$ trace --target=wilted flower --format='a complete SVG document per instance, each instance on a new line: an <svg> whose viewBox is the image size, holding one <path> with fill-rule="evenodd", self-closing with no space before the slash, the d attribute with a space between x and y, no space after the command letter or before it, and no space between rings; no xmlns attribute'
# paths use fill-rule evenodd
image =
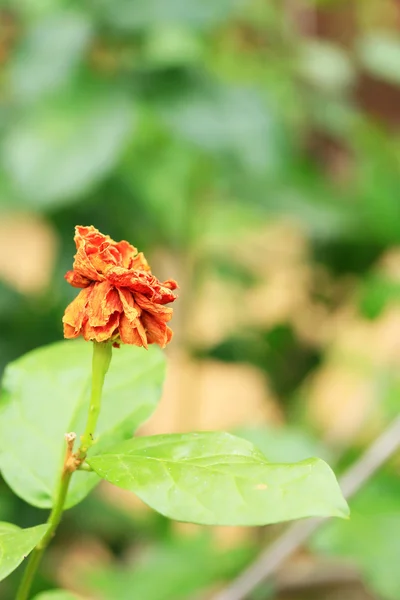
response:
<svg viewBox="0 0 400 600"><path fill-rule="evenodd" d="M92 340L102 342L110 340L117 344L121 342L146 347L150 344L155 343L164 348L171 339L173 333L166 323L171 319L173 309L164 305L175 300L176 296L173 292L177 287L175 280L168 280L162 283L153 275L144 255L126 241L116 243L108 236L102 234L92 226L87 227L77 226L75 240L77 251L72 271L66 273L65 278L74 287L83 288L78 295L66 309L63 319L65 338L74 338L82 335L87 341Z"/></svg>

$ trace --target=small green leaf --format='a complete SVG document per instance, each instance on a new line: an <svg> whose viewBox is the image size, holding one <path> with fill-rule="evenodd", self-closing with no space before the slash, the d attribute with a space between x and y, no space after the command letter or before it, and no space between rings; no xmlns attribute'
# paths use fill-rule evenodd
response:
<svg viewBox="0 0 400 600"><path fill-rule="evenodd" d="M0 522L0 581L7 577L11 572L15 570L33 549L43 536L47 528L46 524L41 525L27 529L22 529L10 523Z"/></svg>
<svg viewBox="0 0 400 600"><path fill-rule="evenodd" d="M80 597L76 596L76 595L66 591L62 590L53 590L44 592L36 596L33 600L80 600Z"/></svg>
<svg viewBox="0 0 400 600"><path fill-rule="evenodd" d="M270 464L261 452L250 443L227 433L206 432L202 433L164 435L131 439L108 452L89 459L89 463L99 476L120 487L133 491L145 502L163 515L177 520L213 525L262 525L311 516L348 516L348 508L332 471L322 460L313 458L292 464Z"/></svg>
<svg viewBox="0 0 400 600"><path fill-rule="evenodd" d="M0 401L0 467L4 478L13 491L31 504L41 507L51 507L65 449L64 434L73 430L78 436L84 432L89 403L92 344L76 340L60 342L31 352L7 366L3 382L3 391ZM148 351L132 346L123 346L114 352L110 368L106 378L97 433L97 443L91 448L91 453L103 452L117 443L131 437L135 429L149 417L159 400L164 373L164 355L158 348L152 347ZM78 472L72 479L66 506L71 506L83 499L99 480L94 473Z"/></svg>

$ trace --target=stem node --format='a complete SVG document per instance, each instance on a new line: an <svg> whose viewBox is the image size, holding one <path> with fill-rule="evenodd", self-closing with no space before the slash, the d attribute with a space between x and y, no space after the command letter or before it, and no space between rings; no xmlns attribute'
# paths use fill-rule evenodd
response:
<svg viewBox="0 0 400 600"><path fill-rule="evenodd" d="M64 437L67 445L65 456L54 504L47 522L48 528L43 537L31 553L17 593L16 600L28 600L33 580L45 550L52 539L61 520L72 475L78 468L86 471L91 470L88 464L84 468L87 451L95 442L92 437L96 427L101 405L101 396L105 377L111 360L112 350L112 345L107 342L101 343L93 342L92 375L92 383L90 405L85 431L81 438L81 444L78 451L74 453L74 444L77 436L75 432L66 433Z"/></svg>

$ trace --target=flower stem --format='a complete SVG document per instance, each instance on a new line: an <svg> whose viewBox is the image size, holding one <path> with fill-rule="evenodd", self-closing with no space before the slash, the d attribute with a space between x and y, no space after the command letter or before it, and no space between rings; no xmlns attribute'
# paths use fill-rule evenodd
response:
<svg viewBox="0 0 400 600"><path fill-rule="evenodd" d="M17 593L16 600L28 600L32 584L43 555L55 532L61 520L71 478L73 473L77 466L72 469L67 467L70 463L66 461L70 456L74 437L70 438L70 442L67 446L66 460L61 475L54 504L47 522L48 526L46 533L31 553ZM81 438L81 445L77 453L78 463L83 461L88 450L94 444L94 436L101 405L101 397L104 380L110 364L113 346L109 343L101 343L93 342L92 375L92 386L89 412L85 431Z"/></svg>
<svg viewBox="0 0 400 600"><path fill-rule="evenodd" d="M27 600L35 574L40 563L45 550L52 538L60 522L62 515L72 473L71 471L65 471L62 475L57 495L56 502L50 514L48 521L48 529L43 537L31 553L15 600Z"/></svg>
<svg viewBox="0 0 400 600"><path fill-rule="evenodd" d="M85 431L81 438L81 444L78 452L79 458L83 460L86 456L88 449L95 443L94 436L101 405L101 398L104 380L110 364L112 353L112 345L107 342L101 343L93 342L92 375L92 381L91 396L89 412Z"/></svg>

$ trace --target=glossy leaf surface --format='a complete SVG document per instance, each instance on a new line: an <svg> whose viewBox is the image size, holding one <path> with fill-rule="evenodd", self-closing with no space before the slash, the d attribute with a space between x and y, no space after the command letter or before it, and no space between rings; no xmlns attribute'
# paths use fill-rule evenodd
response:
<svg viewBox="0 0 400 600"><path fill-rule="evenodd" d="M61 590L53 590L46 592L44 592L36 596L33 600L80 600L80 597L67 591Z"/></svg>
<svg viewBox="0 0 400 600"><path fill-rule="evenodd" d="M37 544L45 533L47 526L46 524L26 529L22 529L10 523L0 522L0 580L6 578L10 573L16 569Z"/></svg>
<svg viewBox="0 0 400 600"><path fill-rule="evenodd" d="M206 432L200 433L165 435L132 439L101 455L91 458L88 462L99 476L118 486L135 492L143 501L162 514L173 519L204 524L233 525L261 525L312 516L348 516L348 508L331 469L322 460L313 458L292 464L270 464L262 453L250 443L227 433Z"/></svg>
<svg viewBox="0 0 400 600"><path fill-rule="evenodd" d="M89 403L92 345L83 341L66 341L38 349L29 353L8 366L5 373L0 406L0 466L3 476L14 492L32 504L41 507L50 507L65 450L64 433L74 431L78 436L84 431ZM111 365L105 381L101 413L96 434L98 442L91 448L91 453L103 452L120 441L131 437L136 428L150 416L159 399L164 373L164 360L161 350L151 347L147 353L142 348L124 346L114 351ZM72 478L67 505L70 506L82 500L98 481L98 477L94 474L79 472Z"/></svg>

